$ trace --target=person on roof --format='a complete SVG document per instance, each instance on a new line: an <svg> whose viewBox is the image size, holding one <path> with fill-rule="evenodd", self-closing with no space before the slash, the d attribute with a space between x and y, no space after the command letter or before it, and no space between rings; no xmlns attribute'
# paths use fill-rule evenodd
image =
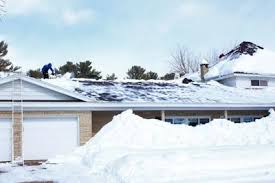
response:
<svg viewBox="0 0 275 183"><path fill-rule="evenodd" d="M48 79L49 77L48 71L51 70L53 76L54 74L54 70L52 68L52 64L50 63L48 64L47 64L42 67L42 71L43 77L44 79Z"/></svg>

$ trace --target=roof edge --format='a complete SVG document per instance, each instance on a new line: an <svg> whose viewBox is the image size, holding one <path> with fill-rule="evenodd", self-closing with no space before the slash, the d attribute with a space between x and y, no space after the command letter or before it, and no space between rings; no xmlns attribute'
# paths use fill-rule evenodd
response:
<svg viewBox="0 0 275 183"><path fill-rule="evenodd" d="M18 73L20 74L16 74L3 78L0 79L0 85L3 84L19 79L23 79L22 80L44 88L46 88L53 91L60 93L85 102L89 102L92 101L91 99L87 97L82 95L65 89L55 85L45 82L44 81L29 77L25 75Z"/></svg>
<svg viewBox="0 0 275 183"><path fill-rule="evenodd" d="M149 111L149 110L153 111L160 110L179 110L177 111L192 110L203 111L210 110L208 111L214 110L218 111L229 110L268 110L271 108L275 108L275 103L265 104L253 104L223 103L218 104L216 103L208 104L204 104L196 103L198 104L175 103L102 103L80 102L54 102L56 103L48 102L24 102L23 105L24 111L59 111L57 110L70 111L72 110L77 111L121 111L131 109L140 111L145 110ZM0 111L7 110L11 110L11 102L0 102Z"/></svg>

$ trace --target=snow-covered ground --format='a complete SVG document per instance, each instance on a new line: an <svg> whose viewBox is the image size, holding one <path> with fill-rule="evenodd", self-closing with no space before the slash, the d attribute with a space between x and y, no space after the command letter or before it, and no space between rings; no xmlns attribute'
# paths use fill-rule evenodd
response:
<svg viewBox="0 0 275 183"><path fill-rule="evenodd" d="M69 155L54 158L48 161L56 164L45 164L35 167L14 167L10 164L0 164L0 171L8 173L0 173L0 182L11 182L28 181L51 180L59 182L67 182L72 183L81 182L112 182L116 183L127 182L226 182L258 182L275 183L275 114L272 110L270 115L255 122L251 123L236 124L226 120L220 119L214 120L207 124L194 127L184 125L174 125L153 119L144 119L135 115L129 110L117 116L109 123L92 139L85 145L77 149Z"/></svg>

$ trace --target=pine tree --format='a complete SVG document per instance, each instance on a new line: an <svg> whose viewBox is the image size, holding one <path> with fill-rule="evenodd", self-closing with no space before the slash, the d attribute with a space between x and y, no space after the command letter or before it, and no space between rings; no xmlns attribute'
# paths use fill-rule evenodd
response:
<svg viewBox="0 0 275 183"><path fill-rule="evenodd" d="M28 76L35 78L42 78L43 76L41 71L39 70L41 69L38 69L34 70L29 70L27 73Z"/></svg>
<svg viewBox="0 0 275 183"><path fill-rule="evenodd" d="M106 80L116 80L117 78L115 74L113 72L110 76L109 73L106 77Z"/></svg>
<svg viewBox="0 0 275 183"><path fill-rule="evenodd" d="M21 68L17 66L13 66L13 64L7 59L5 59L3 58L7 55L8 51L8 44L3 41L1 41L0 44L0 71L7 71L7 72L11 71L15 71Z"/></svg>
<svg viewBox="0 0 275 183"><path fill-rule="evenodd" d="M159 79L164 80L173 80L175 77L175 73L168 73L166 74L162 77Z"/></svg>
<svg viewBox="0 0 275 183"><path fill-rule="evenodd" d="M67 60L66 64L62 65L64 66L59 67L59 70L61 74L64 74L68 72L73 73L75 77L77 74L77 68L76 64L72 63L74 62L68 61Z"/></svg>
<svg viewBox="0 0 275 183"><path fill-rule="evenodd" d="M80 62L76 64L77 68L77 75L75 75L79 78L89 78L96 79L100 79L103 77L99 74L101 74L101 72L96 70L97 69L93 69L92 64L91 66L92 62L88 60L84 62Z"/></svg>
<svg viewBox="0 0 275 183"><path fill-rule="evenodd" d="M154 79L152 80L157 80L158 78L158 74L156 72L151 71L147 72L144 76L143 79L147 80Z"/></svg>
<svg viewBox="0 0 275 183"><path fill-rule="evenodd" d="M128 70L127 74L127 78L130 79L135 79L139 80L140 79L144 79L145 72L146 70L140 66L135 66L137 65L133 66Z"/></svg>

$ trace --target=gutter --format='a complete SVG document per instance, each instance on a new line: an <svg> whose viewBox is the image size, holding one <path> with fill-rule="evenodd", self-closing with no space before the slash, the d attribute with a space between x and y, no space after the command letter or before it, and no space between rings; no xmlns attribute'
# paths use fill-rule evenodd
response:
<svg viewBox="0 0 275 183"><path fill-rule="evenodd" d="M35 102L24 102L23 107L24 111L121 111L131 109L138 111L156 111L163 110L170 111L168 110L185 111L183 110L190 111L192 110L197 111L209 111L213 110L217 111L232 110L268 110L271 108L275 108L275 103L263 104L242 104L234 103L214 104L216 103L208 104L203 104L197 103L199 104L173 103L100 103L78 102L39 102L41 103ZM11 111L12 107L11 102L0 102L0 111Z"/></svg>

